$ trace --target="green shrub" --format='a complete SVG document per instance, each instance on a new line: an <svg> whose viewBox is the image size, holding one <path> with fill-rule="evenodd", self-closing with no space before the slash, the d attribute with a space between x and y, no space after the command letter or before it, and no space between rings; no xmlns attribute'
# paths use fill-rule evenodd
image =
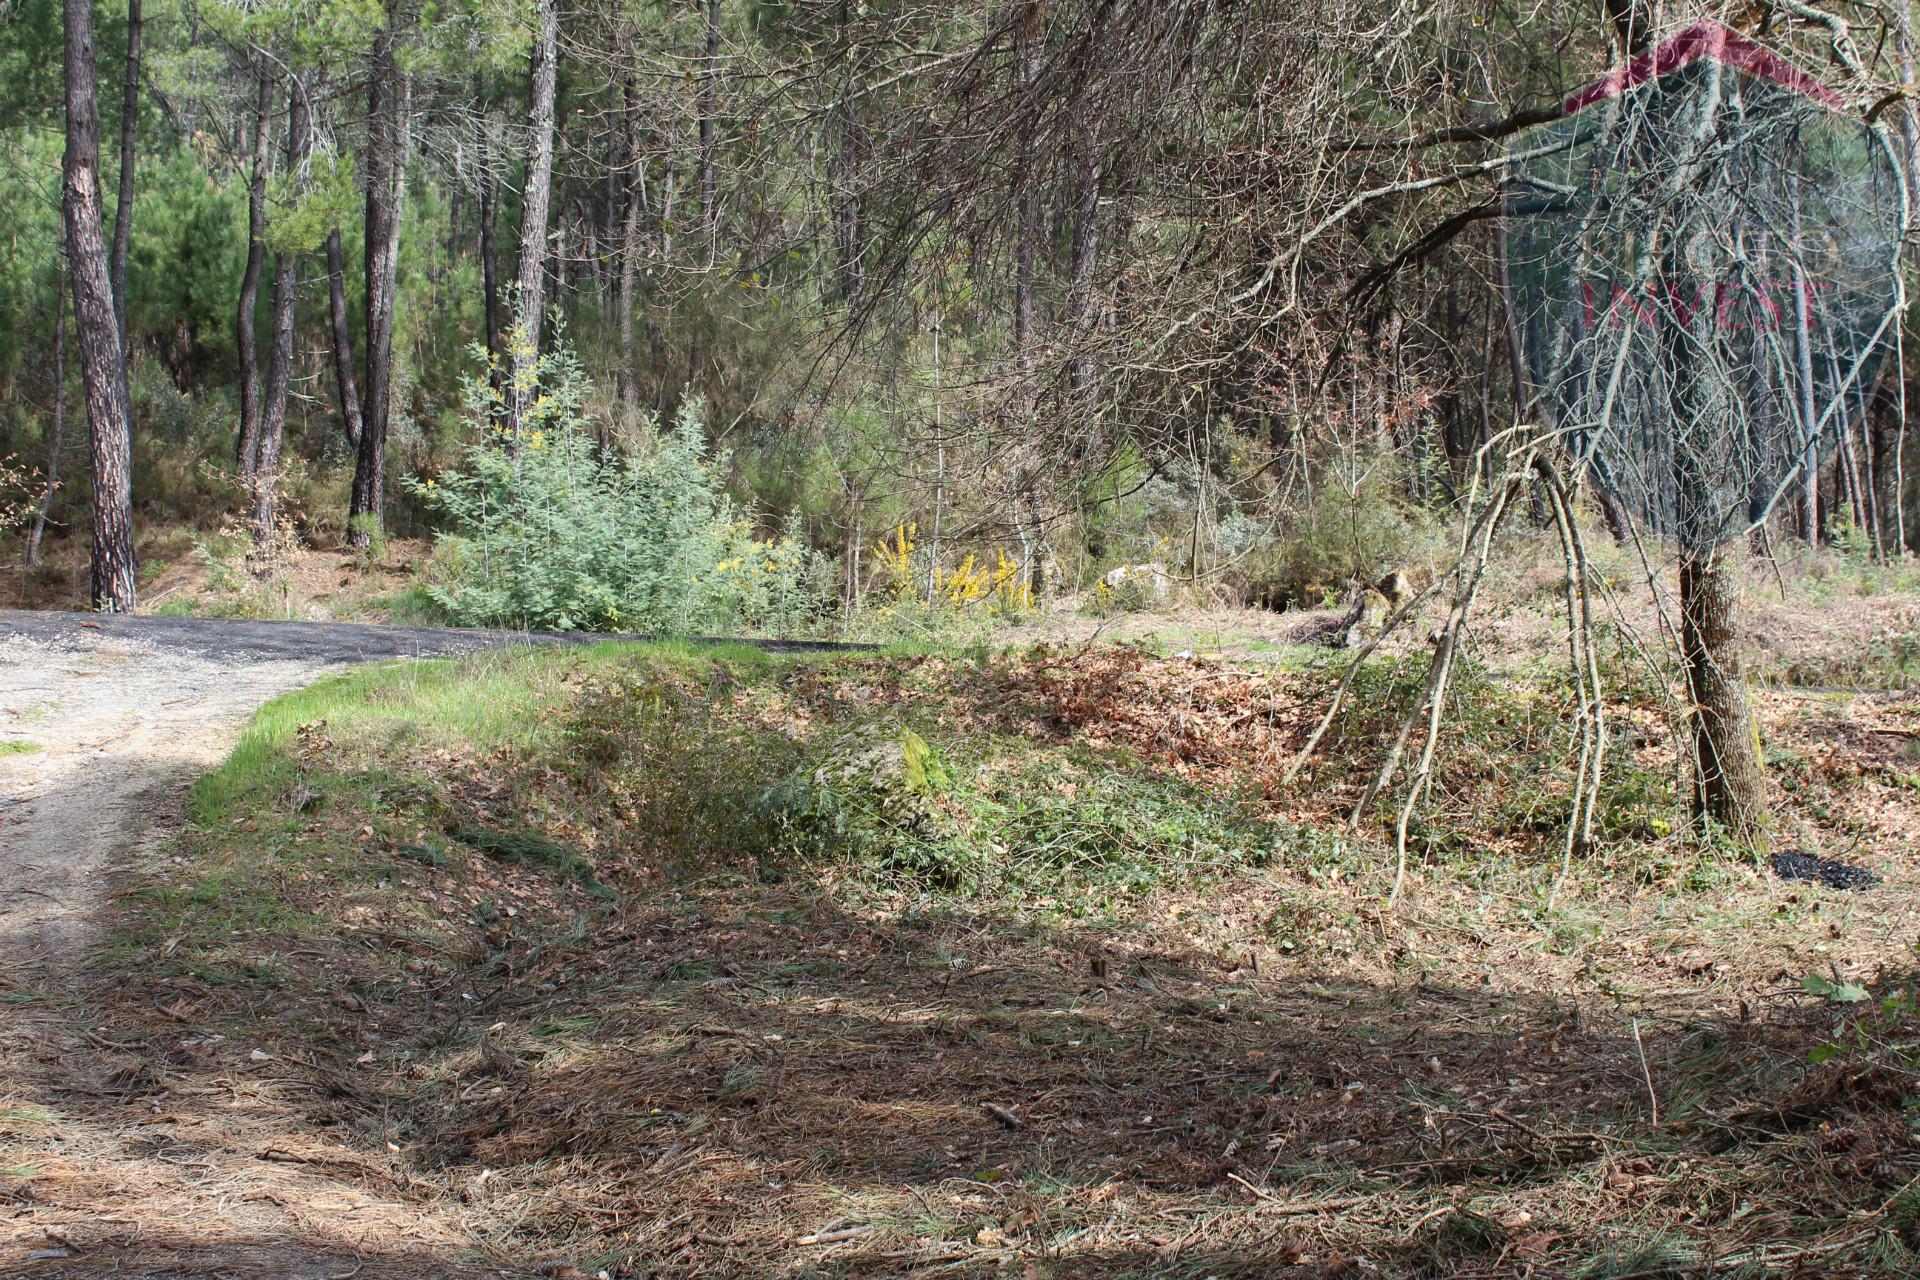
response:
<svg viewBox="0 0 1920 1280"><path fill-rule="evenodd" d="M791 534L760 541L723 492L724 460L709 453L697 405L685 405L669 430L650 433L651 447L629 457L598 444L586 428L584 407L591 388L570 348L558 343L536 362L519 433L510 439L497 425L502 419L502 395L482 376L468 380L468 418L479 440L465 448L463 466L411 485L424 503L448 519L452 531L443 541L448 578L428 589L434 601L459 623L561 630L689 632L754 628L789 634L804 629L822 610L822 560Z"/></svg>
<svg viewBox="0 0 1920 1280"><path fill-rule="evenodd" d="M822 876L886 891L1077 906L1134 898L1162 887L1265 863L1285 834L1238 799L1204 792L1184 780L1154 773L1123 751L1099 752L1012 736L939 734L886 714L839 716L817 728L768 724L763 716L781 700L748 669L695 660L678 669L653 659L590 682L563 731L581 791L620 819L619 841L687 871L748 870L773 878Z"/></svg>
<svg viewBox="0 0 1920 1280"><path fill-rule="evenodd" d="M1252 547L1229 578L1249 602L1272 608L1322 607L1343 598L1351 583L1373 583L1390 570L1429 560L1438 547L1440 526L1434 515L1409 507L1389 468L1384 466L1350 489L1336 482L1323 485L1311 508L1287 513L1271 540Z"/></svg>
<svg viewBox="0 0 1920 1280"><path fill-rule="evenodd" d="M849 876L893 889L992 898L1127 898L1167 885L1265 862L1274 848L1276 831L1236 801L1203 793L1183 781L1149 774L1128 756L1013 745L1006 755L979 741L934 748L910 728L868 725L758 795L755 807L776 839L773 852L801 863L836 861ZM962 769L953 757L986 748L992 757Z"/></svg>

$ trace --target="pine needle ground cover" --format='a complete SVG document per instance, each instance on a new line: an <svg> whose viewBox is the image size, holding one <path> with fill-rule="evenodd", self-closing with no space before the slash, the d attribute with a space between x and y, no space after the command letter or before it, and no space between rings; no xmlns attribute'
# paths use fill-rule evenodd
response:
<svg viewBox="0 0 1920 1280"><path fill-rule="evenodd" d="M126 1107L170 1159L217 1147L301 1164L323 1204L378 1193L449 1226L410 1238L394 1219L288 1210L308 1238L357 1242L373 1275L497 1268L608 1276L1494 1276L1899 1275L1920 1265L1914 966L1919 703L1909 694L1765 696L1761 709L1781 791L1782 839L1869 865L1885 883L1860 894L1774 880L1761 860L1681 833L1659 688L1621 678L1607 837L1545 906L1559 867L1564 692L1551 681L1483 671L1467 682L1409 899L1387 914L1378 822L1344 823L1377 759L1377 711L1341 724L1291 785L1282 774L1325 706L1335 673L1308 665L1274 672L1091 645L978 657L902 654L775 661L749 651L611 648L393 666L276 701L195 797L193 826L127 895L98 973L120 1071L98 1105ZM137 1179L103 1173L53 1139L59 1117L0 1115L0 1189L93 1208L126 1258L162 1244ZM1386 660L1366 672L1375 706L1419 669Z"/></svg>

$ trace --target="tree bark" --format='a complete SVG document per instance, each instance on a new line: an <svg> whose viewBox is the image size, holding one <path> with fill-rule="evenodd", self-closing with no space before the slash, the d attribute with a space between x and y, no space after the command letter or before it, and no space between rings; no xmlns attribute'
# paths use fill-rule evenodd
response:
<svg viewBox="0 0 1920 1280"><path fill-rule="evenodd" d="M1624 505L1616 492L1608 486L1595 482L1592 491L1604 522L1616 545L1624 547L1630 545L1633 536L1631 520Z"/></svg>
<svg viewBox="0 0 1920 1280"><path fill-rule="evenodd" d="M1729 542L1714 550L1684 552L1680 562L1682 648L1690 701L1695 714L1695 809L1698 814L1727 830L1734 838L1755 847L1765 847L1766 793L1759 738L1745 689L1737 640L1739 586L1735 562L1737 542Z"/></svg>
<svg viewBox="0 0 1920 1280"><path fill-rule="evenodd" d="M99 124L91 0L63 0L65 92L67 143L63 165L63 211L72 262L75 320L88 413L91 464L94 490L89 600L96 611L132 612L137 599L131 492L131 435L124 355L114 311L108 247L105 241L99 171Z"/></svg>
<svg viewBox="0 0 1920 1280"><path fill-rule="evenodd" d="M119 184L110 268L118 334L124 354L127 347L128 331L127 308L127 263L130 246L131 224L135 193L135 159L143 26L142 0L127 0L127 47L120 127Z"/></svg>
<svg viewBox="0 0 1920 1280"><path fill-rule="evenodd" d="M391 354L399 242L399 223L404 196L404 169L401 140L406 110L405 82L394 58L395 36L389 11L389 26L379 35L373 53L369 111L364 260L366 308L366 376L363 393L361 434L349 511L350 545L368 547L373 531L381 526L384 509L384 468L391 385Z"/></svg>
<svg viewBox="0 0 1920 1280"><path fill-rule="evenodd" d="M620 364L616 380L625 425L629 431L638 425L640 413L634 309L646 196L644 161L640 146L639 108L636 83L630 75L623 87L625 114L625 158L629 170L626 174L620 248L620 266L616 303Z"/></svg>
<svg viewBox="0 0 1920 1280"><path fill-rule="evenodd" d="M349 445L357 451L362 433L361 406L356 382L355 357L352 348L347 302L344 290L344 259L340 229L334 226L327 239L325 249L329 283L332 341L338 399L344 433Z"/></svg>
<svg viewBox="0 0 1920 1280"><path fill-rule="evenodd" d="M256 545L270 546L275 529L277 485L291 386L296 303L298 254L287 248L276 253L268 375L253 480L254 518ZM309 140L309 116L304 87L297 76L289 77L286 157L290 174L298 175L305 161Z"/></svg>
<svg viewBox="0 0 1920 1280"><path fill-rule="evenodd" d="M720 38L720 0L705 0L704 63L700 84L699 149L701 215L708 265L714 260L717 241L717 166L718 54Z"/></svg>
<svg viewBox="0 0 1920 1280"><path fill-rule="evenodd" d="M1803 259L1796 253L1794 273L1794 298L1805 301L1795 306L1796 321L1795 338L1798 403L1805 440L1801 461L1800 519L1802 535L1809 546L1818 546L1820 542L1819 480L1821 465L1819 438L1815 429L1818 418L1808 322L1811 299L1807 284L1797 263Z"/></svg>
<svg viewBox="0 0 1920 1280"><path fill-rule="evenodd" d="M850 312L859 314L865 299L865 272L866 228L861 188L866 164L868 135L861 115L854 68L849 64L843 71L840 91L830 118L833 149L831 210L840 275L839 291ZM840 0L837 16L841 61L849 62L848 28L850 0Z"/></svg>
<svg viewBox="0 0 1920 1280"><path fill-rule="evenodd" d="M1019 151L1019 163L1014 177L1017 218L1015 264L1014 345L1018 383L1017 394L1019 414L1023 418L1033 410L1035 362L1034 339L1034 294L1037 248L1040 235L1040 208L1034 166L1033 125L1023 120ZM1028 99L1038 73L1037 18L1031 7L1016 38L1016 70L1023 118L1033 108Z"/></svg>
<svg viewBox="0 0 1920 1280"><path fill-rule="evenodd" d="M1749 707L1738 643L1739 584L1736 569L1739 539L1731 534L1716 494L1717 477L1709 473L1709 464L1678 431L1672 458L1680 564L1681 655L1693 717L1694 805L1696 815L1754 847L1763 847L1766 837L1765 780L1756 723ZM1676 422L1698 424L1729 422L1741 410L1706 364L1715 354L1712 314L1701 308L1689 334L1676 324L1662 329ZM1669 251L1671 264L1682 251L1677 239Z"/></svg>
<svg viewBox="0 0 1920 1280"><path fill-rule="evenodd" d="M259 70L249 192L248 254L241 284L235 322L236 344L240 369L240 426L236 439L235 460L243 478L250 483L255 472L260 424L259 382L255 315L264 251L266 179L268 156L271 82L264 70Z"/></svg>
<svg viewBox="0 0 1920 1280"><path fill-rule="evenodd" d="M1076 453L1088 443L1083 437L1091 425L1096 377L1095 363L1090 347L1095 328L1093 295L1098 253L1098 217L1100 186L1099 141L1097 125L1090 120L1080 130L1069 276L1068 311L1075 347L1071 367L1072 406L1080 441ZM1090 105L1089 112L1098 113L1097 101Z"/></svg>
<svg viewBox="0 0 1920 1280"><path fill-rule="evenodd" d="M64 233L56 257L56 292L53 310L53 393L52 420L42 492L28 534L24 552L24 563L29 570L36 567L53 497L58 488L65 431L65 307L67 272L67 252Z"/></svg>
<svg viewBox="0 0 1920 1280"><path fill-rule="evenodd" d="M556 0L538 0L538 22L531 73L530 126L532 145L524 187L520 233L516 307L516 332L510 336L509 381L507 391L507 428L510 435L519 433L522 415L522 396L529 392L539 348L540 328L544 307L544 290L554 150L558 20Z"/></svg>
<svg viewBox="0 0 1920 1280"><path fill-rule="evenodd" d="M497 202L497 182L490 170L482 174L479 196L480 208L480 254L482 270L485 340L489 357L489 380L497 391L500 387L506 354L502 340L495 231Z"/></svg>

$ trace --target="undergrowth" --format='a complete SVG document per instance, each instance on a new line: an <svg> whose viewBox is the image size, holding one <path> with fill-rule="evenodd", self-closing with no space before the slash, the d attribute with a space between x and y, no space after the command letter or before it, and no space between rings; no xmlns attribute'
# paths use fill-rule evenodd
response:
<svg viewBox="0 0 1920 1280"><path fill-rule="evenodd" d="M755 650L659 645L530 651L361 671L273 702L194 796L195 826L126 909L113 954L129 977L122 1042L167 1054L173 1076L232 1077L256 1045L305 1084L274 1123L325 1126L331 1159L458 1209L496 1258L568 1260L613 1275L956 1273L1048 1276L1352 1274L1347 1258L1391 1276L1717 1276L1803 1264L1833 1275L1901 1274L1920 1235L1911 1101L1920 1051L1900 982L1864 977L1884 904L1758 881L1752 866L1658 827L1677 802L1658 704L1622 697L1603 849L1575 867L1576 888L1550 910L1537 890L1556 867L1565 776L1564 683L1466 670L1412 908L1383 917L1379 841L1344 824L1420 664L1385 658L1361 673L1364 697L1295 786L1280 781L1338 674L1321 668L1257 673L1112 647L975 656L936 651L773 659ZM1817 724L1773 738L1797 759L1793 805L1843 805L1834 778L1911 764L1877 737L1840 738ZM1846 761L1813 754L1810 733L1852 747Z"/></svg>

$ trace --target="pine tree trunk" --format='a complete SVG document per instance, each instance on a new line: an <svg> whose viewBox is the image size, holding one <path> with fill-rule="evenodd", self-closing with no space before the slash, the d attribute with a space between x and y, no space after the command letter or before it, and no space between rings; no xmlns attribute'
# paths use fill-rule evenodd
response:
<svg viewBox="0 0 1920 1280"><path fill-rule="evenodd" d="M482 175L480 189L480 255L482 272L485 338L490 364L490 381L496 390L500 388L506 355L502 340L495 231L497 202L497 186L495 176L489 171Z"/></svg>
<svg viewBox="0 0 1920 1280"><path fill-rule="evenodd" d="M1097 127L1089 121L1080 130L1069 278L1068 309L1075 345L1071 368L1073 408L1079 434L1076 453L1086 448L1085 434L1092 422L1096 367L1089 347L1095 328L1093 293L1098 251L1098 213L1100 188L1099 137ZM1088 107L1097 113L1097 103Z"/></svg>
<svg viewBox="0 0 1920 1280"><path fill-rule="evenodd" d="M110 271L118 333L123 352L127 349L128 330L127 309L127 269L135 191L135 160L143 27L142 0L127 0L127 48L121 113L118 197L110 265Z"/></svg>
<svg viewBox="0 0 1920 1280"><path fill-rule="evenodd" d="M99 175L99 124L91 0L63 0L65 89L68 140L64 160L63 211L71 257L76 328L88 414L93 489L90 601L95 610L130 613L136 605L136 571L131 494L131 429L124 360L115 315Z"/></svg>
<svg viewBox="0 0 1920 1280"><path fill-rule="evenodd" d="M1593 489L1595 500L1607 528L1616 545L1624 547L1630 544L1633 536L1631 520L1624 505L1618 495L1609 486L1595 482Z"/></svg>
<svg viewBox="0 0 1920 1280"><path fill-rule="evenodd" d="M1019 152L1019 163L1014 176L1017 217L1017 238L1015 256L1015 302L1013 319L1018 413L1023 418L1034 409L1035 340L1034 324L1036 256L1040 237L1040 205L1033 167L1034 153L1031 124L1023 124ZM1038 73L1038 43L1037 18L1029 11L1016 38L1016 71L1023 114L1033 109L1027 98Z"/></svg>
<svg viewBox="0 0 1920 1280"><path fill-rule="evenodd" d="M260 425L259 381L255 316L259 283L264 260L265 206L271 100L271 83L264 71L259 71L252 151L252 169L249 190L248 253L242 278L235 321L236 345L240 369L240 426L236 441L235 459L244 480L250 484L255 473Z"/></svg>
<svg viewBox="0 0 1920 1280"><path fill-rule="evenodd" d="M1729 542L1714 550L1683 553L1680 570L1683 660L1695 723L1695 811L1750 846L1763 847L1766 839L1766 791L1757 725L1752 716L1742 673L1737 631L1740 591L1736 566L1737 542Z"/></svg>
<svg viewBox="0 0 1920 1280"><path fill-rule="evenodd" d="M858 315L865 298L865 229L861 186L866 165L867 137L860 110L853 67L849 65L842 72L842 84L830 117L833 145L831 209L839 268L839 291L850 312ZM850 60L849 23L850 0L840 0L837 16L839 48L838 57L844 64Z"/></svg>
<svg viewBox="0 0 1920 1280"><path fill-rule="evenodd" d="M268 373L253 485L255 538L257 546L269 546L274 536L279 472L291 386L296 302L298 255L290 250L276 252ZM289 173L298 176L305 161L309 140L309 117L304 87L298 77L289 77L286 152Z"/></svg>
<svg viewBox="0 0 1920 1280"><path fill-rule="evenodd" d="M377 38L369 95L369 128L364 258L366 309L366 378L363 390L362 427L349 512L351 546L368 547L373 530L381 527L384 510L384 469L392 369L392 342L397 274L399 222L405 192L401 141L406 105L405 83L394 57L394 35L391 25Z"/></svg>
<svg viewBox="0 0 1920 1280"><path fill-rule="evenodd" d="M350 447L358 449L362 432L361 407L355 371L355 358L352 348L347 302L344 290L344 258L340 230L336 227L330 231L325 247L329 284L333 352L337 391L344 433Z"/></svg>
<svg viewBox="0 0 1920 1280"><path fill-rule="evenodd" d="M631 75L622 89L625 109L625 156L629 171L625 176L624 207L619 251L620 265L616 302L620 365L616 379L625 427L632 431L639 423L640 413L635 326L636 282L641 250L641 236L646 197L644 160L640 152L639 107L636 87Z"/></svg>
<svg viewBox="0 0 1920 1280"><path fill-rule="evenodd" d="M706 0L705 9L704 60L700 88L699 143L700 149L701 218L706 247L707 264L711 266L716 251L718 214L717 201L717 165L718 53L720 37L720 0Z"/></svg>
<svg viewBox="0 0 1920 1280"><path fill-rule="evenodd" d="M507 392L508 432L517 435L522 417L521 397L526 393L537 358L543 307L554 148L558 24L556 0L538 0L539 25L531 70L530 129L532 144L524 187L520 233L516 307L516 331L510 338L509 382Z"/></svg>

